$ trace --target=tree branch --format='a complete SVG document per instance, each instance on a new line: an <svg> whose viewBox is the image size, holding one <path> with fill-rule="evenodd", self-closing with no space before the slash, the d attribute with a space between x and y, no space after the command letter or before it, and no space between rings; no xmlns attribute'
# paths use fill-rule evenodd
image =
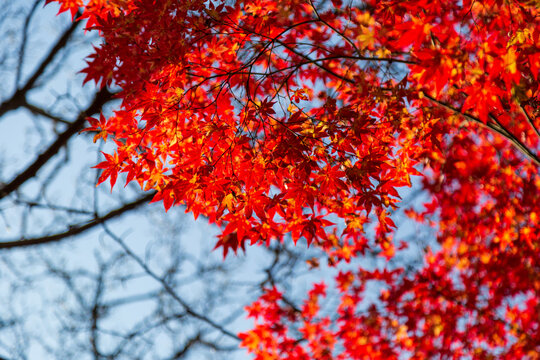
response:
<svg viewBox="0 0 540 360"><path fill-rule="evenodd" d="M6 113L19 107L24 105L25 101L26 93L33 87L35 83L56 56L60 50L65 47L70 37L79 25L80 21L74 21L58 40L46 57L37 68L23 87L17 89L13 95L7 100L1 103L0 104L0 117Z"/></svg>
<svg viewBox="0 0 540 360"><path fill-rule="evenodd" d="M72 123L64 119L58 117L49 113L45 110L41 108L34 105L30 104L25 101L24 102L23 107L27 109L31 112L37 115L42 115L40 116L46 117L54 121L54 122L61 123L69 125Z"/></svg>
<svg viewBox="0 0 540 360"><path fill-rule="evenodd" d="M80 234L97 226L107 221L120 216L128 211L135 209L150 202L156 193L152 192L132 202L126 204L116 209L111 211L105 215L96 218L84 224L69 225L69 230L59 233L47 236L25 239L23 238L15 240L0 240L0 249L8 249L24 247L37 245L41 245L60 241L60 240Z"/></svg>
<svg viewBox="0 0 540 360"><path fill-rule="evenodd" d="M197 312L183 299L179 296L171 286L161 277L148 267L145 262L128 247L122 239L117 236L103 223L103 227L108 235L116 242L120 245L125 252L151 277L162 285L164 290L185 309L186 313L203 322L227 336L239 342L240 338L235 334L205 315Z"/></svg>
<svg viewBox="0 0 540 360"><path fill-rule="evenodd" d="M0 199L4 198L12 192L16 190L27 181L35 176L38 171L55 155L57 154L61 147L65 145L72 136L82 129L87 117L95 113L99 112L104 104L111 99L112 95L106 88L104 88L98 92L92 102L86 110L81 112L76 120L62 133L57 137L56 141L49 146L43 153L39 155L37 159L23 171L0 189Z"/></svg>
<svg viewBox="0 0 540 360"><path fill-rule="evenodd" d="M489 129L492 131L497 133L505 138L520 152L535 163L538 166L540 166L540 157L532 152L530 149L506 129L496 122L492 123L484 123L478 118L466 113L461 112L460 110L448 104L437 99L422 91L423 96L430 100L431 102L456 114L462 116L466 119L470 121L474 122L481 126Z"/></svg>

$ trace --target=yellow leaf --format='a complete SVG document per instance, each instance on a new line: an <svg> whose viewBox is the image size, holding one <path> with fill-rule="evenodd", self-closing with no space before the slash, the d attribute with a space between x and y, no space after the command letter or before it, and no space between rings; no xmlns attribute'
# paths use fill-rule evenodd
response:
<svg viewBox="0 0 540 360"><path fill-rule="evenodd" d="M94 143L101 138L102 138L104 142L106 142L108 135L107 131L103 130L101 130L94 136L93 141Z"/></svg>
<svg viewBox="0 0 540 360"><path fill-rule="evenodd" d="M517 71L517 57L514 48L510 48L506 54L504 56L504 66L511 74L515 74Z"/></svg>
<svg viewBox="0 0 540 360"><path fill-rule="evenodd" d="M373 47L375 43L375 39L374 34L372 30L363 26L361 26L362 30L363 33L357 36L356 40L360 43L360 48L364 49L367 48L371 48Z"/></svg>
<svg viewBox="0 0 540 360"><path fill-rule="evenodd" d="M227 207L228 210L231 211L234 209L233 203L234 201L234 197L231 193L227 195L226 195L223 200L222 203L223 206Z"/></svg>

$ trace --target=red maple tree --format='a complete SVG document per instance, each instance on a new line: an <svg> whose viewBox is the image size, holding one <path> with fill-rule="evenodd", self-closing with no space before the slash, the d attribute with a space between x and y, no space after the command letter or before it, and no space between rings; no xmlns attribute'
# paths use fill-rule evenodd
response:
<svg viewBox="0 0 540 360"><path fill-rule="evenodd" d="M247 310L256 322L254 329L240 335L244 346L258 359L540 359L540 156L539 105L540 33L538 4L534 1L370 0L363 1L263 0L212 1L198 0L55 0L75 16L80 7L90 29L98 30L103 40L88 60L85 80L120 87L121 107L110 118L90 119L89 131L97 132L96 138L114 142L116 151L96 166L104 171L98 181L114 185L120 172L145 189L158 190L154 201L162 201L166 209L181 204L196 217L201 214L223 228L216 245L226 252L254 244L303 239L325 251L329 265L336 266L373 250L389 260L407 244L395 244L393 213L400 203L399 188L411 185L411 175L421 176L421 186L427 197L422 209L407 208L408 216L435 229L438 246L426 248L423 265L414 270L396 266L340 272L331 286L341 299L331 310L322 311L319 303L327 292L325 284L314 285L301 308L295 309L278 289L270 289ZM363 309L366 287L372 281L382 286L378 303ZM374 234L363 230L367 223L376 223Z"/></svg>

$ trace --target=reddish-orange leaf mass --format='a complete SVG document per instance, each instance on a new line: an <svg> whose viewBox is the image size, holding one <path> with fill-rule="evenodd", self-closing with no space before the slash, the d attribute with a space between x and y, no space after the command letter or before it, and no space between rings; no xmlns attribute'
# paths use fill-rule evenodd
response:
<svg viewBox="0 0 540 360"><path fill-rule="evenodd" d="M374 250L390 260L395 255L393 211L399 204L398 188L411 185L411 175L422 175L422 188L429 198L421 211L409 209L407 215L436 229L439 247L425 252L423 265L414 271L401 268L340 272L335 285L341 299L330 318L324 315L318 302L327 294L324 284L315 285L300 309L292 310L278 289L269 289L248 311L257 322L253 330L241 334L242 344L258 359L540 359L540 156L540 48L539 10L537 1L447 1L439 0L383 1L259 0L247 1L166 0L59 0L61 11L80 12L104 39L87 61L86 80L121 88L122 107L109 118L91 119L89 130L97 133L95 139L114 141L117 150L96 167L103 169L99 182L109 179L112 186L121 172L147 190L158 190L154 201L163 201L166 209L180 203L197 217L200 213L223 228L216 245L226 252L250 245L303 238L326 251L331 266ZM386 284L377 306L360 311L367 282ZM377 224L374 235L367 235L363 226L370 221Z"/></svg>

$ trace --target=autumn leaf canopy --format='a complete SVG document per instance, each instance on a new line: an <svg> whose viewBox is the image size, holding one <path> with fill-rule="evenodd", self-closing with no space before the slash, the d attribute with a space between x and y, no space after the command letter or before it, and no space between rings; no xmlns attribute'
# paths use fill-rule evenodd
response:
<svg viewBox="0 0 540 360"><path fill-rule="evenodd" d="M423 1L259 0L241 1L59 0L61 10L87 20L88 29L99 31L102 39L88 59L84 80L117 89L121 105L111 116L91 120L89 130L115 147L96 168L103 169L99 182L135 181L145 190L157 190L154 201L161 201L166 209L179 204L196 217L201 215L222 228L216 245L226 254L249 245L301 239L323 250L328 264L334 267L373 251L388 260L408 245L395 237L395 214L402 207L409 217L434 230L436 246L425 247L421 265L413 271L402 266L339 272L334 284L340 299L332 318L322 315L319 303L326 294L325 284L315 285L301 309L292 309L279 289L269 289L248 311L257 321L254 329L241 335L245 347L259 359L316 359L539 358L540 228L540 108L540 33L538 4L533 1ZM377 306L359 312L369 281L385 284ZM399 195L414 182L426 195L421 207L401 205Z"/></svg>

